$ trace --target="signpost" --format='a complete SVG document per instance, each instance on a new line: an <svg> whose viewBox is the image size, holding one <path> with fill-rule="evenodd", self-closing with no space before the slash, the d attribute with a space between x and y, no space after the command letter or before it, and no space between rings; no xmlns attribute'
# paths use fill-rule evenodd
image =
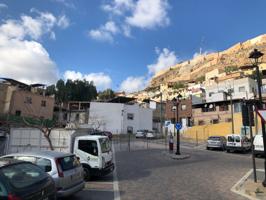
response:
<svg viewBox="0 0 266 200"><path fill-rule="evenodd" d="M182 124L181 123L177 123L176 122L175 127L177 130L181 130L182 128Z"/></svg>

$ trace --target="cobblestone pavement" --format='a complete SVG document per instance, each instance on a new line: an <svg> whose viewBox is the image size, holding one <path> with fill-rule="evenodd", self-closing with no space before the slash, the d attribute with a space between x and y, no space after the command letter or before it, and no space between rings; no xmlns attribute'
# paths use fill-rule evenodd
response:
<svg viewBox="0 0 266 200"><path fill-rule="evenodd" d="M131 151L129 152L126 144L123 149L119 144L115 144L116 150L116 158L120 195L122 200L129 199L143 199L147 200L151 199L168 200L179 199L192 200L199 199L205 200L212 199L218 199L239 200L244 198L231 192L230 189L248 170L252 168L250 154L230 154L219 151L208 151L203 148L198 149L183 143L181 149L181 153L191 154L191 158L184 160L173 160L162 153L165 149L165 145L156 143L149 143L148 146L144 146L143 141L136 142L131 147ZM258 168L262 168L262 159L257 159L257 164Z"/></svg>

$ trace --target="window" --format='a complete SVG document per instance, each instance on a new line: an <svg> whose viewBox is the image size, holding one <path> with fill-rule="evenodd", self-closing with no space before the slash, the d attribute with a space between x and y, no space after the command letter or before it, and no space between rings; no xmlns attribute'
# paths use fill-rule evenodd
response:
<svg viewBox="0 0 266 200"><path fill-rule="evenodd" d="M234 105L234 109L233 109L235 113L240 112L241 112L241 103L235 103Z"/></svg>
<svg viewBox="0 0 266 200"><path fill-rule="evenodd" d="M97 143L96 141L86 140L79 140L78 145L78 149L79 149L89 154L96 156L98 156L98 152Z"/></svg>
<svg viewBox="0 0 266 200"><path fill-rule="evenodd" d="M75 117L75 121L79 121L79 117L80 117L78 112Z"/></svg>
<svg viewBox="0 0 266 200"><path fill-rule="evenodd" d="M21 116L21 111L20 110L16 110L15 113L16 116Z"/></svg>
<svg viewBox="0 0 266 200"><path fill-rule="evenodd" d="M130 113L127 114L127 119L129 120L133 120L134 118L134 114Z"/></svg>
<svg viewBox="0 0 266 200"><path fill-rule="evenodd" d="M229 106L227 105L220 105L219 107L219 111L228 111L229 110Z"/></svg>
<svg viewBox="0 0 266 200"><path fill-rule="evenodd" d="M6 189L4 185L0 182L0 197L6 197L8 195Z"/></svg>
<svg viewBox="0 0 266 200"><path fill-rule="evenodd" d="M204 125L205 123L205 121L203 120L199 120L198 123L198 125Z"/></svg>
<svg viewBox="0 0 266 200"><path fill-rule="evenodd" d="M38 158L37 157L36 162L35 164L39 166L41 168L46 172L50 172L52 169L52 165L50 160L43 158Z"/></svg>
<svg viewBox="0 0 266 200"><path fill-rule="evenodd" d="M187 108L185 104L182 104L181 106L181 110L186 110L186 108Z"/></svg>
<svg viewBox="0 0 266 200"><path fill-rule="evenodd" d="M109 140L106 138L102 138L100 139L99 140L101 146L102 152L103 153L105 153L110 151L111 150L111 146Z"/></svg>
<svg viewBox="0 0 266 200"><path fill-rule="evenodd" d="M69 156L63 157L58 159L60 165L63 171L65 171L73 169L77 167L78 165L77 159L76 156L72 155L74 156Z"/></svg>
<svg viewBox="0 0 266 200"><path fill-rule="evenodd" d="M38 184L47 177L47 174L40 168L30 163L22 163L20 164L12 165L8 167L3 168L0 170L3 175L9 182L12 186L18 189L22 189L30 186L31 185Z"/></svg>
<svg viewBox="0 0 266 200"><path fill-rule="evenodd" d="M213 124L218 124L219 123L219 119L213 119L211 120Z"/></svg>
<svg viewBox="0 0 266 200"><path fill-rule="evenodd" d="M239 86L239 92L245 92L245 86L241 86L240 88Z"/></svg>
<svg viewBox="0 0 266 200"><path fill-rule="evenodd" d="M215 93L211 92L209 93L209 97L210 97Z"/></svg>
<svg viewBox="0 0 266 200"><path fill-rule="evenodd" d="M46 107L46 101L44 100L41 101L41 106L44 107Z"/></svg>
<svg viewBox="0 0 266 200"><path fill-rule="evenodd" d="M26 97L25 102L23 103L32 104L32 98L30 97Z"/></svg>
<svg viewBox="0 0 266 200"><path fill-rule="evenodd" d="M133 132L133 127L129 126L127 128L127 133L132 134Z"/></svg>

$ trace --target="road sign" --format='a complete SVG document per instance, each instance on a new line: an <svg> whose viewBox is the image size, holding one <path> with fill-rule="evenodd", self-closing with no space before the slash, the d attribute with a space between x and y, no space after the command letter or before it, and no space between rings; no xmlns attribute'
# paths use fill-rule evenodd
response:
<svg viewBox="0 0 266 200"><path fill-rule="evenodd" d="M259 115L264 122L266 122L266 110L257 110L258 115Z"/></svg>
<svg viewBox="0 0 266 200"><path fill-rule="evenodd" d="M180 123L176 123L175 126L176 129L178 130L182 129L182 124Z"/></svg>

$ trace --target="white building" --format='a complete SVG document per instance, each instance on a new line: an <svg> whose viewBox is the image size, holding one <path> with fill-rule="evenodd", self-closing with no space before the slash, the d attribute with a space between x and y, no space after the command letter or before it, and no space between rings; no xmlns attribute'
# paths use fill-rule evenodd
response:
<svg viewBox="0 0 266 200"><path fill-rule="evenodd" d="M110 131L114 134L129 133L136 133L137 130L143 129L152 130L152 126L153 110L149 108L144 108L136 104L128 105L130 104L119 103L91 102L90 106L89 125L94 128L105 131Z"/></svg>
<svg viewBox="0 0 266 200"><path fill-rule="evenodd" d="M257 85L256 81L250 78L246 77L247 78L236 79L232 79L219 82L206 86L206 102L213 102L229 100L231 96L228 96L228 91L230 90L234 91L232 93L232 99L241 99L245 98L246 99L250 99L254 98L254 94L256 94L257 89Z"/></svg>

